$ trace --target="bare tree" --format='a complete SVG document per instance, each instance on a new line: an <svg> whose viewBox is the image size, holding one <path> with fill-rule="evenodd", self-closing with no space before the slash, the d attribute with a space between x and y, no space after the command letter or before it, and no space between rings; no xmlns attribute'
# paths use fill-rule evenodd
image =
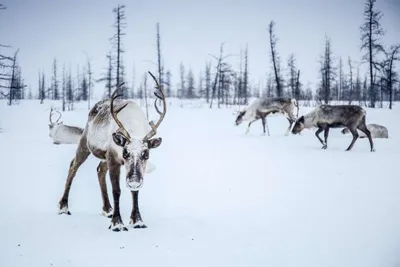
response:
<svg viewBox="0 0 400 267"><path fill-rule="evenodd" d="M223 55L223 49L224 43L222 43L220 47L220 53L219 57L217 57L213 55L210 56L214 57L217 61L216 72L212 88L211 95L210 108L212 108L214 98L218 88L217 87L219 78L221 74L222 67L224 63L224 60L231 55Z"/></svg>
<svg viewBox="0 0 400 267"><path fill-rule="evenodd" d="M194 82L194 77L192 69L189 69L187 75L186 82L187 80L186 94L186 98L191 99L195 98L196 97L195 93L195 89L194 85L195 81Z"/></svg>
<svg viewBox="0 0 400 267"><path fill-rule="evenodd" d="M344 77L343 66L342 59L340 56L339 63L339 77L338 92L338 96L337 100L342 100L343 98L343 89Z"/></svg>
<svg viewBox="0 0 400 267"><path fill-rule="evenodd" d="M113 69L112 56L111 51L106 57L108 61L108 65L106 73L99 79L95 81L98 82L106 82L106 95L105 93L106 98L111 98L112 93L113 89Z"/></svg>
<svg viewBox="0 0 400 267"><path fill-rule="evenodd" d="M115 7L113 10L114 14L115 12L116 18L114 26L116 28L116 32L113 36L112 39L113 43L116 47L116 85L118 86L122 83L121 78L121 74L122 64L121 55L125 52L122 47L122 36L126 35L123 31L124 28L126 28L126 24L125 19L126 21L125 13L124 11L125 5L118 5L116 9ZM127 92L120 92L123 93L123 98L127 98L126 93Z"/></svg>
<svg viewBox="0 0 400 267"><path fill-rule="evenodd" d="M147 87L147 73L144 73L143 92L144 90L144 100L145 104L146 114L147 119L149 119L148 108L148 95L147 90L148 92Z"/></svg>
<svg viewBox="0 0 400 267"><path fill-rule="evenodd" d="M180 64L180 85L178 91L178 98L182 99L186 97L186 93L185 78L185 68L182 62Z"/></svg>
<svg viewBox="0 0 400 267"><path fill-rule="evenodd" d="M382 65L383 72L382 79L385 84L385 86L386 90L389 95L389 109L392 109L393 95L393 90L394 86L398 81L398 74L395 70L395 61L400 61L400 45L393 45L395 46L391 46L388 52L385 52L386 58Z"/></svg>
<svg viewBox="0 0 400 267"><path fill-rule="evenodd" d="M67 91L67 83L66 79L65 64L63 64L62 81L62 111L64 112L66 107Z"/></svg>
<svg viewBox="0 0 400 267"><path fill-rule="evenodd" d="M88 110L92 109L91 108L90 99L91 101L92 92L92 88L93 84L92 77L93 73L92 71L91 62L88 55L86 55L87 57L87 65L88 89Z"/></svg>
<svg viewBox="0 0 400 267"><path fill-rule="evenodd" d="M283 92L282 81L280 71L280 59L276 49L276 45L278 40L275 34L274 28L275 24L276 23L272 20L269 25L269 30L268 28L270 39L271 58L272 60L275 78L277 94L278 98L283 96Z"/></svg>
<svg viewBox="0 0 400 267"><path fill-rule="evenodd" d="M295 58L293 53L291 54L290 54L287 65L288 65L288 71L289 69L288 78L289 76L288 82L288 86L290 89L290 96L296 98L297 76L297 72L295 64Z"/></svg>
<svg viewBox="0 0 400 267"><path fill-rule="evenodd" d="M349 95L348 104L350 105L352 103L354 91L353 88L353 68L352 64L351 59L352 58L348 57L349 74Z"/></svg>
<svg viewBox="0 0 400 267"><path fill-rule="evenodd" d="M334 81L336 73L335 74L335 69L332 64L334 64L333 59L331 47L331 41L326 35L325 40L325 50L320 63L321 63L321 70L320 68L321 76L321 86L319 90L319 100L325 102L323 103L328 104L331 99L332 92L331 90L332 86L332 82Z"/></svg>
<svg viewBox="0 0 400 267"><path fill-rule="evenodd" d="M158 70L159 82L162 87L163 85L163 68L161 60L162 56L161 55L161 47L160 30L159 24L158 22L156 26L157 30L157 56Z"/></svg>
<svg viewBox="0 0 400 267"><path fill-rule="evenodd" d="M55 100L59 100L59 89L58 85L57 70L57 61L55 57L53 61L53 67L52 65L53 70L52 83L52 90L51 88L52 94L52 99Z"/></svg>
<svg viewBox="0 0 400 267"><path fill-rule="evenodd" d="M166 81L164 83L166 86L166 97L169 98L172 96L171 87L172 87L171 76L171 72L168 70L166 73Z"/></svg>
<svg viewBox="0 0 400 267"><path fill-rule="evenodd" d="M248 47L246 43L245 56L244 69L243 78L242 93L243 91L244 103L242 104L247 105L248 103L249 86L248 81Z"/></svg>
<svg viewBox="0 0 400 267"><path fill-rule="evenodd" d="M206 64L205 69L205 92L206 102L209 103L210 101L211 82L211 60L210 62Z"/></svg>
<svg viewBox="0 0 400 267"><path fill-rule="evenodd" d="M378 68L376 57L377 53L382 52L383 48L380 42L379 38L384 35L384 31L381 26L380 21L382 17L381 12L375 9L376 0L366 0L364 7L364 22L360 28L361 34L361 50L366 50L367 52L362 58L367 61L369 65L370 91L369 90L370 103L370 107L374 108L377 97L377 91L375 82L374 77L374 73Z"/></svg>

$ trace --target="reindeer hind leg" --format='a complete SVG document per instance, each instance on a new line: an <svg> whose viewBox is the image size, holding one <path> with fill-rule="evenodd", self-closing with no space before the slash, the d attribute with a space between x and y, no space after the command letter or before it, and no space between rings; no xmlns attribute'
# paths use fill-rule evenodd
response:
<svg viewBox="0 0 400 267"><path fill-rule="evenodd" d="M359 136L359 135L356 128L352 127L349 127L349 129L350 131L353 136L352 142L351 142L349 146L346 150L346 151L350 151L354 145L354 144Z"/></svg>
<svg viewBox="0 0 400 267"><path fill-rule="evenodd" d="M371 152L374 152L375 150L374 145L371 134L366 125L365 120L365 116L364 116L361 121L357 128L361 131L365 133L368 138L370 145Z"/></svg>

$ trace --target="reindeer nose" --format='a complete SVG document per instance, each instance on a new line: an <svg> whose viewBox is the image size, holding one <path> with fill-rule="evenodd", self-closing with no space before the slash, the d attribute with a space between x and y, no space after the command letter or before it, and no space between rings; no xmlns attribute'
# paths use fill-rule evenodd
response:
<svg viewBox="0 0 400 267"><path fill-rule="evenodd" d="M127 182L127 186L130 190L135 191L139 190L142 186L143 183L138 181L129 181L131 182Z"/></svg>

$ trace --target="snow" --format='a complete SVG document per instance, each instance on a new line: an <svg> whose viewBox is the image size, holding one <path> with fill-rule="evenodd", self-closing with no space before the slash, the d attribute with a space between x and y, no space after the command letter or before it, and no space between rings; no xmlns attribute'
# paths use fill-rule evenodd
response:
<svg viewBox="0 0 400 267"><path fill-rule="evenodd" d="M267 119L271 136L262 136L261 122L254 122L249 134L245 135L247 124L234 127L233 109L225 108L211 110L200 104L182 107L173 101L158 132L163 139L161 146L150 152L150 160L156 167L155 171L146 174L139 196L139 205L143 221L147 228L115 233L109 230L110 219L101 215L102 202L96 171L99 161L92 156L81 166L72 185L69 201L70 216L57 214L58 202L62 195L69 165L77 145L53 145L48 133L48 113L52 104L57 107L62 106L57 102L22 101L19 105L7 106L5 101L0 101L0 154L2 187L0 185L0 267L83 266L308 266L373 267L400 266L400 181L398 171L400 151L400 127L398 123L400 109L367 109L367 123L376 123L386 126L389 131L389 139L374 139L376 152L370 153L368 139L358 139L351 152L345 152L352 136L340 134L340 129L330 131L327 150L323 150L313 131L304 130L301 135L284 136L288 123L282 115ZM78 103L74 112L63 112L64 124L84 127L87 116L87 103ZM121 196L120 205L123 222L128 226L132 205L131 194L121 178ZM113 205L111 185L107 178L109 198ZM303 115L312 109L301 106L299 114ZM151 110L151 119L158 119ZM125 170L121 167L121 175L125 176Z"/></svg>

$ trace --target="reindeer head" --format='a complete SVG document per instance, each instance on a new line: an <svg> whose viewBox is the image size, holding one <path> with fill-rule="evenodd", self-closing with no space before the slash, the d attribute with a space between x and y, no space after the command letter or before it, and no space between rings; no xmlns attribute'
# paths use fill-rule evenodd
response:
<svg viewBox="0 0 400 267"><path fill-rule="evenodd" d="M236 119L235 122L236 125L240 125L243 121L243 118L246 113L246 110L242 111L238 111L238 114Z"/></svg>
<svg viewBox="0 0 400 267"><path fill-rule="evenodd" d="M53 112L53 108L52 106L50 111L49 118L49 128L50 132L49 135L51 138L58 125L60 125L64 122L60 121L58 120L60 120L62 116L60 112L58 111L54 111L56 112L60 115L59 116L55 122L52 121L52 117L54 113Z"/></svg>
<svg viewBox="0 0 400 267"><path fill-rule="evenodd" d="M292 130L292 134L297 134L301 132L305 127L304 125L305 121L304 116L301 116L296 122Z"/></svg>
<svg viewBox="0 0 400 267"><path fill-rule="evenodd" d="M126 184L129 189L133 191L137 191L143 186L143 174L145 173L146 167L150 154L150 150L159 147L162 142L162 137L152 138L157 134L157 129L162 121L166 113L166 103L163 89L150 71L149 73L153 78L156 84L156 88L160 91L154 93L156 97L154 104L156 110L160 117L155 125L152 120L150 123L151 131L144 137L139 139L131 137L128 132L116 116L127 104L124 105L116 110L114 110L114 99L121 95L116 95L117 89L113 94L110 107L112 116L119 127L117 131L112 134L113 143L122 148L122 155L120 155L126 168ZM163 112L161 112L157 106L157 99L163 102Z"/></svg>

